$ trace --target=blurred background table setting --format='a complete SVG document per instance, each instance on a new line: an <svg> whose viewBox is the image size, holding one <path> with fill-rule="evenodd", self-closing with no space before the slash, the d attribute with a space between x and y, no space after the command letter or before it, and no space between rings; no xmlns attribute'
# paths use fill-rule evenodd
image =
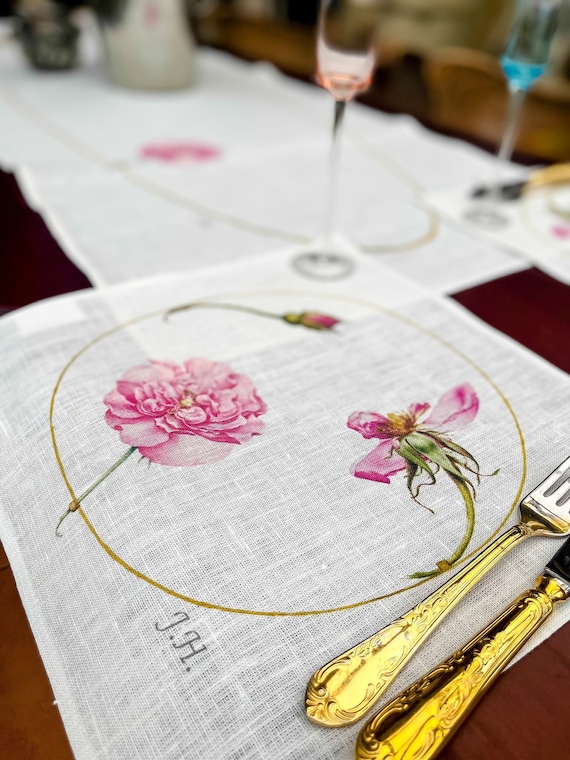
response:
<svg viewBox="0 0 570 760"><path fill-rule="evenodd" d="M304 692L312 672L416 605L515 521L519 500L570 454L568 427L570 306L570 4L553 0L390 0L299 2L280 0L97 0L0 2L0 193L3 221L0 230L0 340L5 363L1 376L0 443L4 468L0 489L1 586L0 673L3 682L0 755L19 758L352 758L359 726L328 730L307 721ZM570 610L560 606L444 750L441 758L565 758L568 744ZM392 697L459 647L537 577L559 544L542 537L511 552L453 612L386 694ZM530 86L512 85L515 56L533 67ZM474 223L472 209L501 214L501 225ZM549 720L548 737L535 724Z"/></svg>

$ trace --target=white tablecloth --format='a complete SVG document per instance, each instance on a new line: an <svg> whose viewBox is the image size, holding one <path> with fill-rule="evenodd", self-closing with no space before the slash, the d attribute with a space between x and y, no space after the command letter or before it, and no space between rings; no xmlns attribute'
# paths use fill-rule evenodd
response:
<svg viewBox="0 0 570 760"><path fill-rule="evenodd" d="M314 87L285 79L265 64L247 64L215 51L200 51L196 86L186 91L166 93L133 92L111 86L105 78L93 29L84 31L87 48L82 68L65 73L38 73L27 68L14 44L0 45L0 160L18 173L30 202L44 215L65 250L96 284L114 284L157 273L173 272L274 251L293 242L305 248L321 233L332 115L331 97ZM353 104L348 110L339 174L335 229L389 267L438 292L451 292L525 267L525 263L446 224L421 204L421 192L437 191L461 181L476 181L488 175L491 157L466 145L430 134L410 118L390 116ZM148 156L180 142L218 153L207 161L161 161Z"/></svg>

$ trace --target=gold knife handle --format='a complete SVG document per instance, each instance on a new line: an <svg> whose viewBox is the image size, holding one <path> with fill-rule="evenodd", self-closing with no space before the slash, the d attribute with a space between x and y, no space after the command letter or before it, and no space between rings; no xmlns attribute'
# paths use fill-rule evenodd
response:
<svg viewBox="0 0 570 760"><path fill-rule="evenodd" d="M547 185L561 184L570 182L570 163L564 163L562 164L556 164L540 169L532 171L524 187L524 190L533 189Z"/></svg>
<svg viewBox="0 0 570 760"><path fill-rule="evenodd" d="M545 575L537 579L537 588L525 592L491 623L462 648L413 684L388 704L365 724L358 737L355 750L355 760L428 760L436 756L508 663L535 631L551 614L554 604L567 598L567 591L554 579Z"/></svg>
<svg viewBox="0 0 570 760"><path fill-rule="evenodd" d="M309 720L321 726L336 727L349 725L357 721L371 709L412 655L445 616L500 558L520 540L532 532L523 523L519 523L494 541L449 581L401 617L353 648L338 656L314 673L309 682L306 693L306 713Z"/></svg>

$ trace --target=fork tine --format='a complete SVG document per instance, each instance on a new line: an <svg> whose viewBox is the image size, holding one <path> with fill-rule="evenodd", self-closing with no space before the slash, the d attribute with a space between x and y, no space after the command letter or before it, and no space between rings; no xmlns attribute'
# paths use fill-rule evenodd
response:
<svg viewBox="0 0 570 760"><path fill-rule="evenodd" d="M556 502L557 507L558 506L562 506L567 503L570 499L570 489L568 489Z"/></svg>
<svg viewBox="0 0 570 760"><path fill-rule="evenodd" d="M544 492L544 497L549 497L556 491L566 482L570 480L570 467Z"/></svg>

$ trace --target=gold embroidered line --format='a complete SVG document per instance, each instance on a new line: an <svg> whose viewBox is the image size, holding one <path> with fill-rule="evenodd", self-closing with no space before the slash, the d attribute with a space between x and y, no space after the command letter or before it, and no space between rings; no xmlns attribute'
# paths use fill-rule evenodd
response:
<svg viewBox="0 0 570 760"><path fill-rule="evenodd" d="M134 318L101 334L89 342L73 355L64 367L57 379L50 399L49 416L50 435L55 456L60 470L66 486L70 494L72 502L76 499L76 495L66 473L60 454L57 442L53 417L54 415L56 397L59 391L62 382L70 367L86 352L94 345L102 340L119 331L136 323L155 316L159 316L163 314L165 310L161 310Z"/></svg>
<svg viewBox="0 0 570 760"><path fill-rule="evenodd" d="M176 591L159 582L154 580L142 572L137 570L119 556L101 537L85 513L84 509L80 507L78 511L89 529L99 544L109 556L113 560L130 573L154 587L180 600L210 609L239 614L264 617L301 617L326 614L358 608L398 594L427 582L429 578L409 586L375 598L332 608L312 610L292 611L262 611L231 607L196 599Z"/></svg>
<svg viewBox="0 0 570 760"><path fill-rule="evenodd" d="M0 95L5 102L21 115L43 129L46 133L90 162L104 168L112 168L112 162L103 154L96 149L50 119L41 112L26 102L13 91L3 87L0 91Z"/></svg>
<svg viewBox="0 0 570 760"><path fill-rule="evenodd" d="M421 194L425 189L421 183L403 167L373 144L353 131L346 134L361 152L366 153L388 169L391 173L413 189L416 194ZM393 253L410 251L421 247L434 240L440 232L440 217L437 211L427 208L422 208L428 218L428 226L425 232L415 240L400 243L373 245L361 245L359 246L365 253Z"/></svg>
<svg viewBox="0 0 570 760"><path fill-rule="evenodd" d="M326 614L356 609L394 596L422 585L432 579L426 578L391 592L369 599L331 608L295 611L266 611L237 608L196 599L176 591L142 573L124 560L105 542L87 516L84 508L80 507L78 511L91 533L110 558L134 576L176 598L202 607L240 614L265 617L299 617ZM527 470L526 448L522 430L513 408L505 395L485 371L464 353L436 333L416 323L409 318L393 310L363 299L346 295L337 294L324 296L333 300L362 305L375 311L391 317L422 333L449 350L468 364L492 387L506 407L515 425L520 442L522 458L522 475L516 495L505 517L495 531L479 546L450 568L454 570L474 556L500 533L515 510L521 497ZM49 418L52 444L57 464L73 501L76 497L73 488L67 476L57 441L53 419L56 398L66 373L77 360L94 345L131 325L156 317L165 315L175 306L138 316L104 332L90 341L72 356L59 375L51 397ZM213 301L223 298L237 298L261 296L304 296L321 299L324 294L311 291L265 290L230 293L209 297L200 301Z"/></svg>
<svg viewBox="0 0 570 760"><path fill-rule="evenodd" d="M198 215L205 216L228 226L262 236L297 244L307 244L312 242L312 238L301 234L257 223L219 210L176 192L136 172L128 161L116 161L108 158L98 150L49 118L40 111L24 101L13 91L3 88L0 92L0 96L9 106L34 123L59 142L98 167L110 170L142 190L178 207ZM409 251L421 247L437 237L440 226L440 218L434 210L424 209L429 221L427 230L414 240L400 243L371 245L358 245L365 253L395 253ZM351 130L347 134L347 138L353 142L357 148L368 154L416 192L420 192L422 187L413 176L377 147L372 145Z"/></svg>

